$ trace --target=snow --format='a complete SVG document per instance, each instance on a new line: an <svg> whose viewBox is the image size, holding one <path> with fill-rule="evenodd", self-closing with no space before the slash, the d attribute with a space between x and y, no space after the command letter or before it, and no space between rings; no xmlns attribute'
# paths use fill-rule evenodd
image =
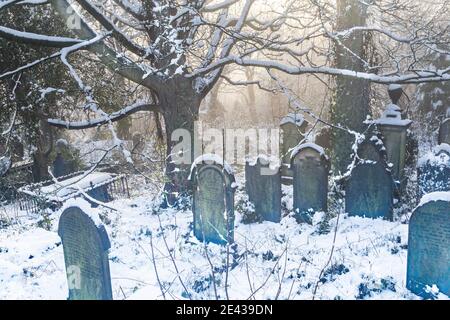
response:
<svg viewBox="0 0 450 320"><path fill-rule="evenodd" d="M0 34L9 35L20 38L23 38L31 40L48 42L51 43L56 43L69 45L83 43L85 42L82 40L64 37L54 36L42 35L28 32L24 32L12 29L4 26L0 26Z"/></svg>
<svg viewBox="0 0 450 320"><path fill-rule="evenodd" d="M312 299L315 286L323 273L314 299L421 299L406 289L406 271L408 226L402 223L342 215L329 221L329 232L319 232L324 221L325 213L316 213L312 225L297 224L292 216L292 187L283 186L284 215L280 223L267 222L251 224L240 223L243 213L240 208L236 207L235 245L230 248L229 291L230 299L246 299L251 296L251 292L262 286L254 295L256 299L274 299L280 289L278 299ZM112 205L119 210L99 209L90 209L85 201L79 198L66 203L66 207L74 205L82 207L85 212L100 213L111 242L109 258L114 299L163 299L152 258L152 246L159 279L166 290L166 299L187 299L186 294L177 276L179 274L193 299L215 299L213 287L209 281L211 270L205 253L206 249L216 271L215 276L218 282L217 290L220 299L225 299L224 285L226 274L226 247L210 244L206 246L192 235L192 211L177 211L171 208L154 212L154 204L160 199L137 183L142 188L132 188L135 195L130 199L113 201ZM39 216L24 216L15 223L0 229L0 299L66 299L68 292L62 245L57 233L57 226L61 210L49 216L51 223L48 231L38 227ZM238 173L236 202L243 198L243 173ZM329 259L336 226L337 230L333 255L329 264ZM167 254L169 248L180 273L175 272L173 263Z"/></svg>
<svg viewBox="0 0 450 320"><path fill-rule="evenodd" d="M417 208L422 206L430 202L443 201L450 202L450 191L442 191L438 192L434 192L426 194L422 197L418 206L417 207Z"/></svg>
<svg viewBox="0 0 450 320"><path fill-rule="evenodd" d="M382 115L379 119L373 121L373 123L380 125L406 126L408 126L413 122L410 120L406 119L402 119L401 112L401 110L397 105L393 104L389 104L386 108Z"/></svg>
<svg viewBox="0 0 450 320"><path fill-rule="evenodd" d="M81 193L80 189L86 192L93 189L98 186L106 184L113 180L117 179L120 177L109 173L95 172L85 176L77 176L46 186L38 186L34 185L21 188L18 191L35 197L41 196L45 196L48 200L61 202L74 197Z"/></svg>
<svg viewBox="0 0 450 320"><path fill-rule="evenodd" d="M307 142L307 143L300 144L293 148L291 152L291 159L297 155L300 151L309 148L315 150L321 157L325 157L325 159L328 159L328 157L325 152L323 148L323 147L311 142Z"/></svg>
<svg viewBox="0 0 450 320"><path fill-rule="evenodd" d="M390 84L388 88L389 91L394 91L402 88L402 85L398 84Z"/></svg>
<svg viewBox="0 0 450 320"><path fill-rule="evenodd" d="M420 167L425 165L428 163L439 166L450 166L450 145L448 144L443 143L436 146L430 151L429 151L423 155L420 156L418 160L418 166Z"/></svg>
<svg viewBox="0 0 450 320"><path fill-rule="evenodd" d="M81 209L94 223L97 227L99 227L104 224L103 223L100 218L99 214L100 210L96 208L93 208L89 202L83 199L72 198L67 200L57 214L57 216L62 214L66 209L73 207L77 207Z"/></svg>
<svg viewBox="0 0 450 320"><path fill-rule="evenodd" d="M196 158L191 166L189 178L190 179L192 178L192 174L197 167L202 164L215 164L220 166L230 175L234 175L234 171L233 169L223 158L216 154L204 154Z"/></svg>
<svg viewBox="0 0 450 320"><path fill-rule="evenodd" d="M288 124L286 123L291 123L297 126L302 126L302 125L304 122L305 121L302 115L297 113L290 113L280 120L280 125Z"/></svg>

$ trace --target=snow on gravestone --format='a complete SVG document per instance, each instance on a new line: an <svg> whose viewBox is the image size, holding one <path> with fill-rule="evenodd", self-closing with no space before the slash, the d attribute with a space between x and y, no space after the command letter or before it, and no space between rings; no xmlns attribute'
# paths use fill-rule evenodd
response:
<svg viewBox="0 0 450 320"><path fill-rule="evenodd" d="M385 219L392 220L394 182L386 162L386 156L383 150L382 143L376 138L361 144L358 150L360 160L353 169L350 176L346 182L345 191L345 204L346 212L354 216L359 216L373 218L377 218L381 217Z"/></svg>
<svg viewBox="0 0 450 320"><path fill-rule="evenodd" d="M112 300L112 294L110 273L108 257L108 250L110 247L110 242L104 226L99 221L98 216L90 215L86 214L83 210L76 206L72 206L64 210L59 220L58 233L62 240L66 270L69 288L69 300ZM88 205L84 206L89 209L89 203L82 201Z"/></svg>
<svg viewBox="0 0 450 320"><path fill-rule="evenodd" d="M328 177L330 167L328 159L324 152L323 148L313 143L306 143L297 147L292 151L291 158L291 166L294 176L293 185L294 209L297 221L311 223L311 214L318 211L327 211Z"/></svg>
<svg viewBox="0 0 450 320"><path fill-rule="evenodd" d="M255 206L255 212L260 221L266 221L279 222L281 218L281 176L279 163L265 156L260 155L255 159L246 159L245 175L247 192L249 199Z"/></svg>
<svg viewBox="0 0 450 320"><path fill-rule="evenodd" d="M431 151L419 159L418 168L418 176L419 192L422 196L425 194L438 191L450 191L450 145L446 144L440 144Z"/></svg>
<svg viewBox="0 0 450 320"><path fill-rule="evenodd" d="M449 144L450 146L450 118L446 118L441 124L439 130L439 137L438 141L441 145L442 143Z"/></svg>
<svg viewBox="0 0 450 320"><path fill-rule="evenodd" d="M414 211L409 222L409 232L407 266L407 288L419 295L425 298L430 298L429 287L437 286L440 292L450 296L450 192L436 192L425 195L422 199L419 205Z"/></svg>
<svg viewBox="0 0 450 320"><path fill-rule="evenodd" d="M280 144L281 142L280 150L282 162L282 170L283 182L291 182L293 174L290 168L290 158L291 150L299 144L304 138L304 132L308 124L308 123L300 114L294 113L290 113L282 119L280 123L281 135Z"/></svg>
<svg viewBox="0 0 450 320"><path fill-rule="evenodd" d="M195 160L191 168L190 179L192 180L194 189L193 202L194 226L194 235L201 241L210 242L220 244L232 243L234 236L234 202L235 180L232 168L216 155L208 154L199 157Z"/></svg>

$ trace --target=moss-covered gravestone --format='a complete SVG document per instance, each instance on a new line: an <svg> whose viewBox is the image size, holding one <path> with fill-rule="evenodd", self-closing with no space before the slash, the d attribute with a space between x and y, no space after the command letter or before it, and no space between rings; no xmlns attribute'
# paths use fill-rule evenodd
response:
<svg viewBox="0 0 450 320"><path fill-rule="evenodd" d="M245 170L246 188L249 199L254 205L256 214L260 221L266 221L279 222L281 217L281 176L279 164L264 156L259 155L256 159L247 160Z"/></svg>
<svg viewBox="0 0 450 320"><path fill-rule="evenodd" d="M428 193L439 191L450 191L450 145L446 144L441 144L437 146L430 152L419 159L418 169L418 178L419 192L422 196Z"/></svg>
<svg viewBox="0 0 450 320"><path fill-rule="evenodd" d="M359 161L353 169L349 178L347 179L345 189L345 204L346 212L354 216L359 216L371 218L377 218L381 217L385 219L392 220L394 183L386 161L386 156L379 140L367 141L360 145L358 149Z"/></svg>
<svg viewBox="0 0 450 320"><path fill-rule="evenodd" d="M234 236L234 202L235 180L232 169L222 160L215 155L203 155L196 159L192 167L190 178L193 183L194 192L193 199L194 229L194 235L201 241L210 242L220 244L232 243Z"/></svg>
<svg viewBox="0 0 450 320"><path fill-rule="evenodd" d="M311 215L315 212L327 210L328 178L330 167L328 159L324 152L323 148L313 143L306 143L299 146L292 151L291 166L294 178L293 183L294 209L297 221L311 223Z"/></svg>
<svg viewBox="0 0 450 320"><path fill-rule="evenodd" d="M290 168L290 158L291 152L297 145L301 143L304 138L304 133L309 123L299 114L295 113L290 113L280 121L280 127L281 131L280 144L280 157L282 160L282 171L283 183L291 184L293 175L292 171Z"/></svg>
<svg viewBox="0 0 450 320"><path fill-rule="evenodd" d="M105 229L94 217L94 219L78 207L69 207L63 212L59 221L58 233L62 240L67 277L69 289L69 300L112 300L112 294L110 273L108 257L108 250L110 247L109 239Z"/></svg>
<svg viewBox="0 0 450 320"><path fill-rule="evenodd" d="M447 118L441 123L439 131L439 136L438 143L443 144L441 143L449 144L450 146L450 117ZM449 112L448 110L449 116L450 116L450 110Z"/></svg>
<svg viewBox="0 0 450 320"><path fill-rule="evenodd" d="M56 143L56 156L53 162L53 175L58 178L65 176L75 171L75 159L74 159L70 148L67 141L63 139L59 139Z"/></svg>
<svg viewBox="0 0 450 320"><path fill-rule="evenodd" d="M432 297L429 288L436 285L440 292L450 296L450 192L436 192L425 195L422 199L418 207L414 210L409 223L408 254L407 265L407 288L426 299Z"/></svg>

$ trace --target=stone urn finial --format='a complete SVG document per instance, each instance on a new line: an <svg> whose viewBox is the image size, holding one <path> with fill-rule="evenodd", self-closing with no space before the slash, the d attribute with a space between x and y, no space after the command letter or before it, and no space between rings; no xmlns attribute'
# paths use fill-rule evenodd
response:
<svg viewBox="0 0 450 320"><path fill-rule="evenodd" d="M397 105L399 100L401 97L403 93L403 90L401 85L397 84L391 84L388 89L388 93L393 105L394 104Z"/></svg>

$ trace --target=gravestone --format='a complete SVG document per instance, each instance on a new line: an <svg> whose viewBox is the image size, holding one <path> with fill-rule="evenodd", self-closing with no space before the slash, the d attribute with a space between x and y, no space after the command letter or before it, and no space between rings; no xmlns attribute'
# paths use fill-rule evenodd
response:
<svg viewBox="0 0 450 320"><path fill-rule="evenodd" d="M432 296L426 287L436 285L440 291L450 297L450 192L437 192L425 195L422 199L420 204L414 211L409 222L408 252L407 265L407 288L413 292L425 298L431 298Z"/></svg>
<svg viewBox="0 0 450 320"><path fill-rule="evenodd" d="M347 179L345 189L345 204L346 212L353 216L359 216L373 218L377 218L381 217L385 219L392 220L393 199L394 185L391 174L386 162L386 156L382 148L374 141L366 141L361 144L358 149L358 153L360 160L353 169L349 178Z"/></svg>
<svg viewBox="0 0 450 320"><path fill-rule="evenodd" d="M69 288L69 300L112 300L112 294L108 255L108 250L110 246L109 238L103 225L97 226L89 215L84 212L78 207L68 207L62 214L59 221L58 233L62 240L66 270Z"/></svg>
<svg viewBox="0 0 450 320"><path fill-rule="evenodd" d="M63 139L59 139L56 143L56 150L57 154L53 163L53 175L57 178L67 175L74 172L75 170L74 162L69 145L67 141Z"/></svg>
<svg viewBox="0 0 450 320"><path fill-rule="evenodd" d="M201 241L210 242L220 244L232 243L234 238L234 202L235 180L231 167L217 156L208 154L197 158L192 166L190 177L193 183L194 192L193 199L194 227L194 235Z"/></svg>
<svg viewBox="0 0 450 320"><path fill-rule="evenodd" d="M418 176L419 194L422 196L428 193L439 191L450 191L450 145L446 144L441 144L437 146L430 152L419 159L418 169Z"/></svg>
<svg viewBox="0 0 450 320"><path fill-rule="evenodd" d="M450 118L446 118L441 124L439 130L439 136L438 143L441 144L445 143L450 145Z"/></svg>
<svg viewBox="0 0 450 320"><path fill-rule="evenodd" d="M293 175L292 171L290 168L290 158L291 152L304 138L304 133L309 123L299 114L295 113L290 113L281 120L280 125L281 132L280 147L280 157L282 160L282 171L283 183L291 184Z"/></svg>
<svg viewBox="0 0 450 320"><path fill-rule="evenodd" d="M294 209L297 221L311 223L311 216L314 212L323 211L327 211L328 181L328 177L330 166L328 159L323 148L313 143L306 143L299 146L292 151L291 166L294 178L293 185Z"/></svg>
<svg viewBox="0 0 450 320"><path fill-rule="evenodd" d="M260 155L254 160L247 160L245 170L246 187L249 200L255 205L255 212L261 221L266 221L279 222L281 218L281 179L280 166L272 161L268 158Z"/></svg>
<svg viewBox="0 0 450 320"><path fill-rule="evenodd" d="M69 169L67 168L67 164L61 153L58 153L54 161L53 162L53 175L57 178L67 175L69 173Z"/></svg>
<svg viewBox="0 0 450 320"><path fill-rule="evenodd" d="M87 193L89 196L98 201L107 203L108 202L112 201L113 199L108 191L108 186L107 184L98 186L94 186L92 182L90 183L91 187L91 188ZM92 207L96 207L99 205L91 201L88 201L91 203Z"/></svg>

